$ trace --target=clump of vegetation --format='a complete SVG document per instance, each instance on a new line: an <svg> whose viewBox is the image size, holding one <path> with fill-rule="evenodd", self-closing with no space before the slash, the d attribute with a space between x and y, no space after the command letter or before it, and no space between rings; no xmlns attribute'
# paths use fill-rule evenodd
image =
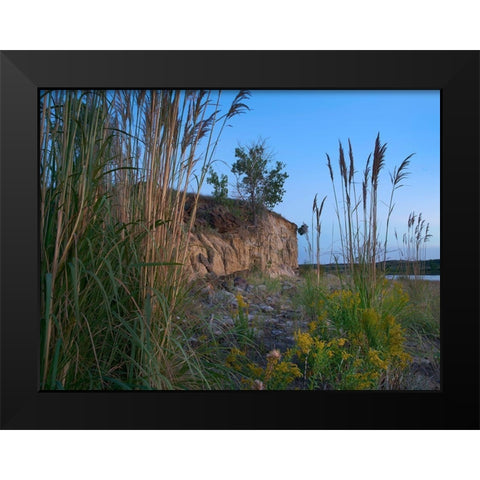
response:
<svg viewBox="0 0 480 480"><path fill-rule="evenodd" d="M311 265L315 265L317 273L317 281L320 282L320 275L321 271L320 260L320 241L322 224L321 223L321 217L326 198L328 197L325 196L319 206L317 200L318 194L316 194L313 201L312 210L311 230L305 222L297 229L297 233L301 236L305 235L307 242L307 254ZM315 254L314 249L313 245L315 245Z"/></svg>
<svg viewBox="0 0 480 480"><path fill-rule="evenodd" d="M185 340L181 317L187 289L184 268L190 232L195 218L196 200L188 223L183 222L187 190L195 178L197 182L196 201L221 132L228 120L245 110L248 92L239 92L229 109L222 114L219 108L221 92L168 90L106 91L55 91L42 91L40 115L41 301L42 306L41 341L41 389L72 389L145 388L164 389L210 387L198 358ZM196 150L202 142L205 154L199 156Z"/></svg>
<svg viewBox="0 0 480 480"><path fill-rule="evenodd" d="M224 204L224 205L228 203L228 176L222 173L220 177L216 173L211 166L209 170L209 175L206 180L209 185L210 183L213 187L213 197L217 203Z"/></svg>
<svg viewBox="0 0 480 480"><path fill-rule="evenodd" d="M340 281L334 288L320 272L319 258L320 253L321 217L326 197L319 203L315 195L312 210L312 238L307 238L312 259L314 244L316 249L317 272L307 272L297 298L304 314L309 320L308 330L297 330L294 336L294 345L285 352L282 360L296 366L301 374L290 377L296 388L353 390L374 389L402 389L412 385L409 367L418 353L406 342L417 335L421 345L438 340L438 322L429 314L422 320L417 312L424 294L410 285L386 280L384 276L387 256L389 225L394 206L394 192L403 186L411 156L406 157L399 167L390 175L391 191L386 213L384 238L380 229L378 186L385 159L386 144L382 144L377 135L371 167L369 157L363 172L361 193L356 191L355 168L352 147L349 140L349 166L346 161L343 146L339 143L339 160L340 180L337 184L330 158L327 154L327 163L333 187L336 212L341 241L341 257L346 268L342 272L336 271ZM421 243L428 239L428 228L420 216L415 227L412 215L409 220L410 235L405 237L407 246L414 249L417 262ZM245 376L247 385L255 389L249 370L261 378L261 371L247 359L247 354L244 350L233 355L237 362L240 355L243 361L235 365ZM423 307L426 312L439 302L437 298ZM308 228L305 224L299 229L298 234L308 234Z"/></svg>
<svg viewBox="0 0 480 480"><path fill-rule="evenodd" d="M348 165L341 142L339 142L339 181L337 181L330 157L327 153L327 164L332 185L341 244L341 258L346 270L337 272L341 280L341 288L330 292L322 283L319 263L321 223L320 219L325 199L319 205L315 196L313 210L316 224L312 221L312 240L308 242L312 252L313 237L316 233L316 250L317 276L306 275L301 295L304 312L310 320L310 331L295 333L296 345L287 355L303 365L304 382L310 388L323 388L346 389L396 388L400 386L403 372L411 359L405 349L405 332L400 323L399 316L408 304L408 296L398 283L392 287L383 277L386 263L389 225L394 206L394 194L408 174L407 170L411 156L406 157L390 176L392 187L385 222L385 236L382 243L379 227L378 192L380 174L384 166L386 147L377 135L371 166L369 155L364 169L362 181L357 183L352 145L349 140ZM377 271L383 252L383 270ZM357 185L361 185L361 191L357 192Z"/></svg>
<svg viewBox="0 0 480 480"><path fill-rule="evenodd" d="M244 343L244 339L246 339L248 344L254 341L254 333L252 329L249 324L249 315L248 310L249 306L240 293L237 293L236 297L238 308L234 311L233 316L235 332L237 336L241 341L240 343Z"/></svg>
<svg viewBox="0 0 480 480"><path fill-rule="evenodd" d="M340 175L339 183L341 198L341 203L337 194L336 179L330 158L327 153L327 164L333 188L335 203L335 208L341 243L343 263L348 265L350 277L355 284L357 289L361 290L366 297L373 300L377 277L377 263L383 253L384 267L386 260L389 224L394 205L393 200L395 191L403 186L402 181L406 178L409 161L413 154L406 157L398 168L390 175L392 187L385 224L385 235L383 243L383 252L380 236L378 213L378 188L380 177L385 161L386 144L381 144L379 133L375 142L372 164L370 164L371 154L368 158L363 173L362 182L357 182L355 178L356 174L353 150L349 139L349 162L347 167L343 145L339 141L339 158L338 162ZM357 192L357 186L361 184L361 192Z"/></svg>
<svg viewBox="0 0 480 480"><path fill-rule="evenodd" d="M400 252L405 265L405 274L408 275L420 276L425 270L425 265L422 261L422 249L431 237L429 230L429 225L422 217L422 213L416 215L415 212L411 212L408 219L408 227L402 238L402 247ZM395 235L398 241L397 231Z"/></svg>
<svg viewBox="0 0 480 480"><path fill-rule="evenodd" d="M330 291L316 282L316 278L307 275L303 292L303 300L311 303L304 304L305 311L310 320L308 332L297 332L295 336L296 344L287 354L287 358L294 359L302 368L305 385L312 389L390 389L399 387L402 374L410 359L404 348L405 334L397 318L408 303L408 296L397 282L393 286L386 280L379 283L375 305L366 303L360 292L354 288L346 288Z"/></svg>
<svg viewBox="0 0 480 480"><path fill-rule="evenodd" d="M296 378L301 377L301 373L296 364L282 359L282 355L280 351L276 349L273 350L266 355L266 365L262 366L248 358L246 352L233 347L226 361L228 366L240 374L241 378L241 384L245 389L262 390L284 390L289 388Z"/></svg>
<svg viewBox="0 0 480 480"><path fill-rule="evenodd" d="M235 149L235 160L230 171L236 176L236 189L239 197L248 203L252 223L256 225L258 217L265 208L272 208L282 201L285 191L283 187L288 174L282 171L286 166L281 162L277 161L274 167L269 169L274 156L268 149L265 140L259 140L247 146L241 146ZM207 182L213 186L213 196L224 204L228 202L228 178L224 173L220 176L211 168Z"/></svg>

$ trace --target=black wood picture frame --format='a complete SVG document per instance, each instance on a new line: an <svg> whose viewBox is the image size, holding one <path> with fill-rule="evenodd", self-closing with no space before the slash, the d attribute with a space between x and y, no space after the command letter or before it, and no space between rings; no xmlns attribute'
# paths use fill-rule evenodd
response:
<svg viewBox="0 0 480 480"><path fill-rule="evenodd" d="M478 280L479 264L479 52L475 51L5 51L0 54L1 254L1 348L0 383L1 389L0 426L4 429L479 429L479 284ZM40 320L39 267L38 148L39 90L49 88L90 89L94 88L317 89L385 89L406 90L437 89L441 91L441 391L275 392L248 391L120 392L57 392L39 391L39 334Z"/></svg>

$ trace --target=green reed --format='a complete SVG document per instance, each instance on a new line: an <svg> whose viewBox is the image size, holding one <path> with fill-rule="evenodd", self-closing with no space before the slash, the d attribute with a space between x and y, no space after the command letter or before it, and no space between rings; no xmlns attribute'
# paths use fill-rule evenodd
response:
<svg viewBox="0 0 480 480"><path fill-rule="evenodd" d="M385 162L386 144L382 144L378 133L375 143L373 154L369 156L363 169L361 181L357 181L356 176L355 163L352 146L349 139L348 164L346 160L343 145L339 141L339 157L338 162L339 176L338 181L329 155L327 154L327 165L332 183L335 203L335 210L339 230L343 263L348 266L348 271L354 284L364 297L367 304L374 297L376 288L378 263L383 260L383 274L385 268L388 243L388 237L390 220L394 207L394 192L402 186L402 182L408 174L407 170L411 156L406 157L400 165L390 176L392 186L386 218L385 236L382 244L378 203L379 205L378 191L380 178ZM361 192L357 191L357 185L361 185Z"/></svg>
<svg viewBox="0 0 480 480"><path fill-rule="evenodd" d="M160 90L124 91L58 91L42 91L40 115L40 195L42 318L41 331L41 388L97 389L124 388L189 388L197 384L208 389L208 382L197 357L184 340L180 320L187 287L188 272L184 266L187 256L189 236L195 217L195 209L188 222L184 221L185 204L188 190L193 191L196 200L223 128L229 119L245 110L248 92L240 92L225 114L220 109L221 92Z"/></svg>

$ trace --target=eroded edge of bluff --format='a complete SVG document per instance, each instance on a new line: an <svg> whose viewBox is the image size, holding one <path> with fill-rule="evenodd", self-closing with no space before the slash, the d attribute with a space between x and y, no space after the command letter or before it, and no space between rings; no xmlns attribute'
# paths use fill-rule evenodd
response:
<svg viewBox="0 0 480 480"><path fill-rule="evenodd" d="M188 260L187 267L192 277L201 277L211 274L218 276L225 276L246 271L259 270L273 277L283 275L294 276L298 268L297 225L278 214L267 210L257 221L256 227L248 221L248 213L244 202L237 200L230 200L228 206L216 202L212 197L200 196L198 204L195 225L189 239ZM185 220L189 220L193 207L193 197L186 203Z"/></svg>

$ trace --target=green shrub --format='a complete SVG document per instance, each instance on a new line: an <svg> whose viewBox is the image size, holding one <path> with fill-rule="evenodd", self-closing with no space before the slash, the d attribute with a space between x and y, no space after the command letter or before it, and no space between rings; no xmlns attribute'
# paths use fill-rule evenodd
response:
<svg viewBox="0 0 480 480"><path fill-rule="evenodd" d="M402 311L408 301L408 297L398 285L391 286L384 282L378 291L375 300L375 307L363 305L361 293L350 289L337 290L329 294L320 288L316 290L317 295L307 309L310 318L315 317L310 323L308 332L297 331L295 335L295 346L287 352L286 358L295 361L303 371L305 386L311 389L388 389L397 388L403 371L409 363L410 357L404 350L404 330L393 315Z"/></svg>
<svg viewBox="0 0 480 480"><path fill-rule="evenodd" d="M293 363L282 359L281 352L275 349L268 353L266 357L266 364L264 367L248 358L245 351L233 347L230 353L226 360L226 364L240 374L241 378L241 384L244 389L263 390L283 390L288 388L294 380L302 375L298 367Z"/></svg>

